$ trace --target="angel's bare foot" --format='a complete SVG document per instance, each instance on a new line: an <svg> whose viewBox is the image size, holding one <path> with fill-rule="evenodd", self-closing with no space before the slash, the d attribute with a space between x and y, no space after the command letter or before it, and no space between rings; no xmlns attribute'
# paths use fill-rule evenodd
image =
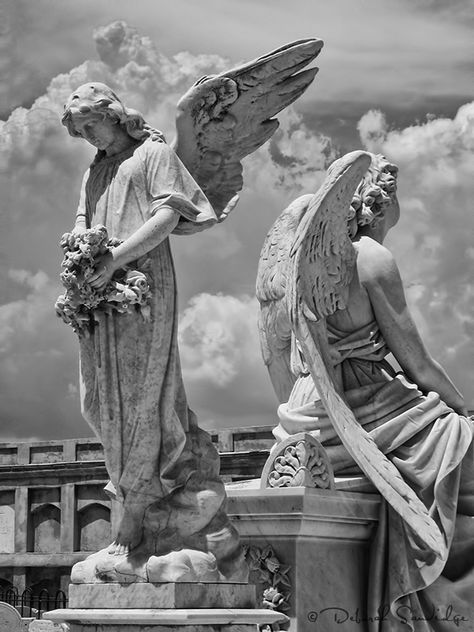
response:
<svg viewBox="0 0 474 632"><path fill-rule="evenodd" d="M121 520L115 541L108 547L109 554L118 555L124 555L128 554L139 545L142 539L143 531L143 513L141 512L133 513L126 509Z"/></svg>

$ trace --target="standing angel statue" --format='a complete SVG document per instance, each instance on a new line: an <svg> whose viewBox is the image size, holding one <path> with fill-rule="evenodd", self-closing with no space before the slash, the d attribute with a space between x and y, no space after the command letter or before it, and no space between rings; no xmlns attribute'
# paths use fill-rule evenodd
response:
<svg viewBox="0 0 474 632"><path fill-rule="evenodd" d="M67 100L62 121L71 136L84 139L98 150L84 177L74 230L62 240L72 266L88 257L88 268L79 269L66 280L82 301L81 318L74 321L80 334L80 377L82 414L103 443L106 465L110 480L109 489L123 505L123 515L112 545L73 567L72 582L125 581L138 576L140 581L216 581L243 578L246 572L238 537L225 512L225 488L219 477L219 458L208 434L198 427L196 417L188 405L182 379L177 342L177 302L173 262L168 238L171 233L190 234L212 226L224 219L236 201L236 192L242 188L241 159L262 145L279 126L273 116L301 95L313 80L318 68L302 69L316 57L323 45L319 39L297 41L254 61L216 76L202 78L180 100L177 110L177 137L173 148L167 145L161 133L149 126L138 112L126 107L110 87L93 81L77 88ZM130 274L144 284L145 305L114 301L109 297L130 296Z"/></svg>
<svg viewBox="0 0 474 632"><path fill-rule="evenodd" d="M379 526L372 546L367 611L370 632L449 630L452 613L474 622L473 594L474 588L474 497L473 426L462 397L441 366L429 355L410 313L395 259L383 244L386 234L399 220L399 206L396 194L397 168L383 156L359 151L350 153L332 164L318 193L299 197L280 215L267 236L261 255L256 290L261 307L260 332L263 356L280 403L274 436L281 442L300 432L310 433L322 443L337 477L351 480L351 491L368 491L372 483L386 500L382 505Z"/></svg>

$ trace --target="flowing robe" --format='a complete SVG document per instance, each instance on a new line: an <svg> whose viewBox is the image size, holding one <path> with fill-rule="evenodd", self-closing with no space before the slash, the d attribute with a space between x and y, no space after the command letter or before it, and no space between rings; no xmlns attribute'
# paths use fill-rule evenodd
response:
<svg viewBox="0 0 474 632"><path fill-rule="evenodd" d="M433 392L424 394L401 372L396 372L385 358L389 352L376 323L372 322L354 332L342 332L328 324L329 341L346 399L359 422L398 469L407 483L413 488L426 505L444 535L449 555L447 561L436 559L422 551L412 533L397 513L383 502L378 530L373 541L369 577L368 616L376 619L369 626L372 631L395 632L413 630L420 632L453 630L453 618L457 614L468 620L459 629L468 631L474 623L474 499L473 421L455 413ZM300 431L314 432L327 451L336 475L344 476L362 474L342 444L326 413L310 375L303 367L287 403L281 405L278 411L280 423L273 433L280 441ZM376 621L379 608L382 612L389 605L393 612Z"/></svg>
<svg viewBox="0 0 474 632"><path fill-rule="evenodd" d="M203 432L198 433L195 415L189 410L182 381L177 342L177 309L175 275L169 240L165 240L148 253L149 264L146 272L150 279L152 297L148 320L139 312L107 314L96 312L97 321L92 336L80 340L80 365L82 414L103 442L107 470L117 497L123 503L148 505L165 497L182 485L193 472L206 469L205 453L208 459L208 469L218 476L218 457ZM165 205L177 211L184 220L200 223L215 217L213 210L203 193L174 153L165 143L148 139L110 157L99 151L84 178L78 213L85 213L88 227L99 224L106 225L109 236L125 240ZM196 448L197 435L201 449Z"/></svg>

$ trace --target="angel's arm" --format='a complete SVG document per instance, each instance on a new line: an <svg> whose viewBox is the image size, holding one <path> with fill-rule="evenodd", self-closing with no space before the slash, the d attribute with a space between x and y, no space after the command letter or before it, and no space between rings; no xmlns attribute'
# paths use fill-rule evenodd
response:
<svg viewBox="0 0 474 632"><path fill-rule="evenodd" d="M74 233L79 233L84 232L87 228L86 203L86 194L85 190L87 181L89 176L89 168L85 174L82 181L80 197L78 206L76 214L75 224L73 230Z"/></svg>
<svg viewBox="0 0 474 632"><path fill-rule="evenodd" d="M163 205L157 213L149 219L138 229L123 242L96 260L95 271L88 280L91 286L99 289L105 286L113 276L114 272L151 251L169 236L178 223L180 216L178 212L172 208Z"/></svg>
<svg viewBox="0 0 474 632"><path fill-rule="evenodd" d="M147 141L143 146L142 150L145 154L145 168L147 193L150 200L149 216L158 212L161 207L165 206L175 209L180 215L182 219L198 224L211 222L216 223L217 219L211 204L201 189L177 155L168 145L164 143Z"/></svg>
<svg viewBox="0 0 474 632"><path fill-rule="evenodd" d="M112 253L114 264L116 269L121 268L151 251L169 236L179 221L180 215L176 210L171 207L163 205L156 214L149 219L120 245L112 249Z"/></svg>
<svg viewBox="0 0 474 632"><path fill-rule="evenodd" d="M424 392L433 391L437 392L445 402L460 414L466 415L467 413L463 398L442 367L431 357L422 340L408 308L398 267L392 255L386 248L370 239L359 249L358 269L361 280L368 294L380 330L390 350L403 370Z"/></svg>
<svg viewBox="0 0 474 632"><path fill-rule="evenodd" d="M103 288L116 270L135 260L151 251L169 236L182 218L197 224L217 221L210 205L202 192L173 151L165 143L150 142L147 146L143 147L147 194L150 201L146 221L122 243L97 260L94 274L90 277L89 282L93 287Z"/></svg>

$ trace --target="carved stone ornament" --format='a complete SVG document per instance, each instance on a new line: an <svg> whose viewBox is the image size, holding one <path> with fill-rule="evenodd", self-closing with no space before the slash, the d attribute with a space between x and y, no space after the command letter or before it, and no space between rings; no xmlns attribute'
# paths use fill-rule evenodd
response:
<svg viewBox="0 0 474 632"><path fill-rule="evenodd" d="M261 591L262 602L261 606L275 611L286 612L290 608L289 603L291 584L289 577L290 565L282 565L271 546L267 546L263 548L251 545L244 546L245 558L249 567L250 575L250 581L256 583L259 591Z"/></svg>
<svg viewBox="0 0 474 632"><path fill-rule="evenodd" d="M325 449L315 437L308 433L303 432L293 435L276 446L271 453L263 469L261 480L261 488L290 487L306 487L326 489L335 489L333 470Z"/></svg>

